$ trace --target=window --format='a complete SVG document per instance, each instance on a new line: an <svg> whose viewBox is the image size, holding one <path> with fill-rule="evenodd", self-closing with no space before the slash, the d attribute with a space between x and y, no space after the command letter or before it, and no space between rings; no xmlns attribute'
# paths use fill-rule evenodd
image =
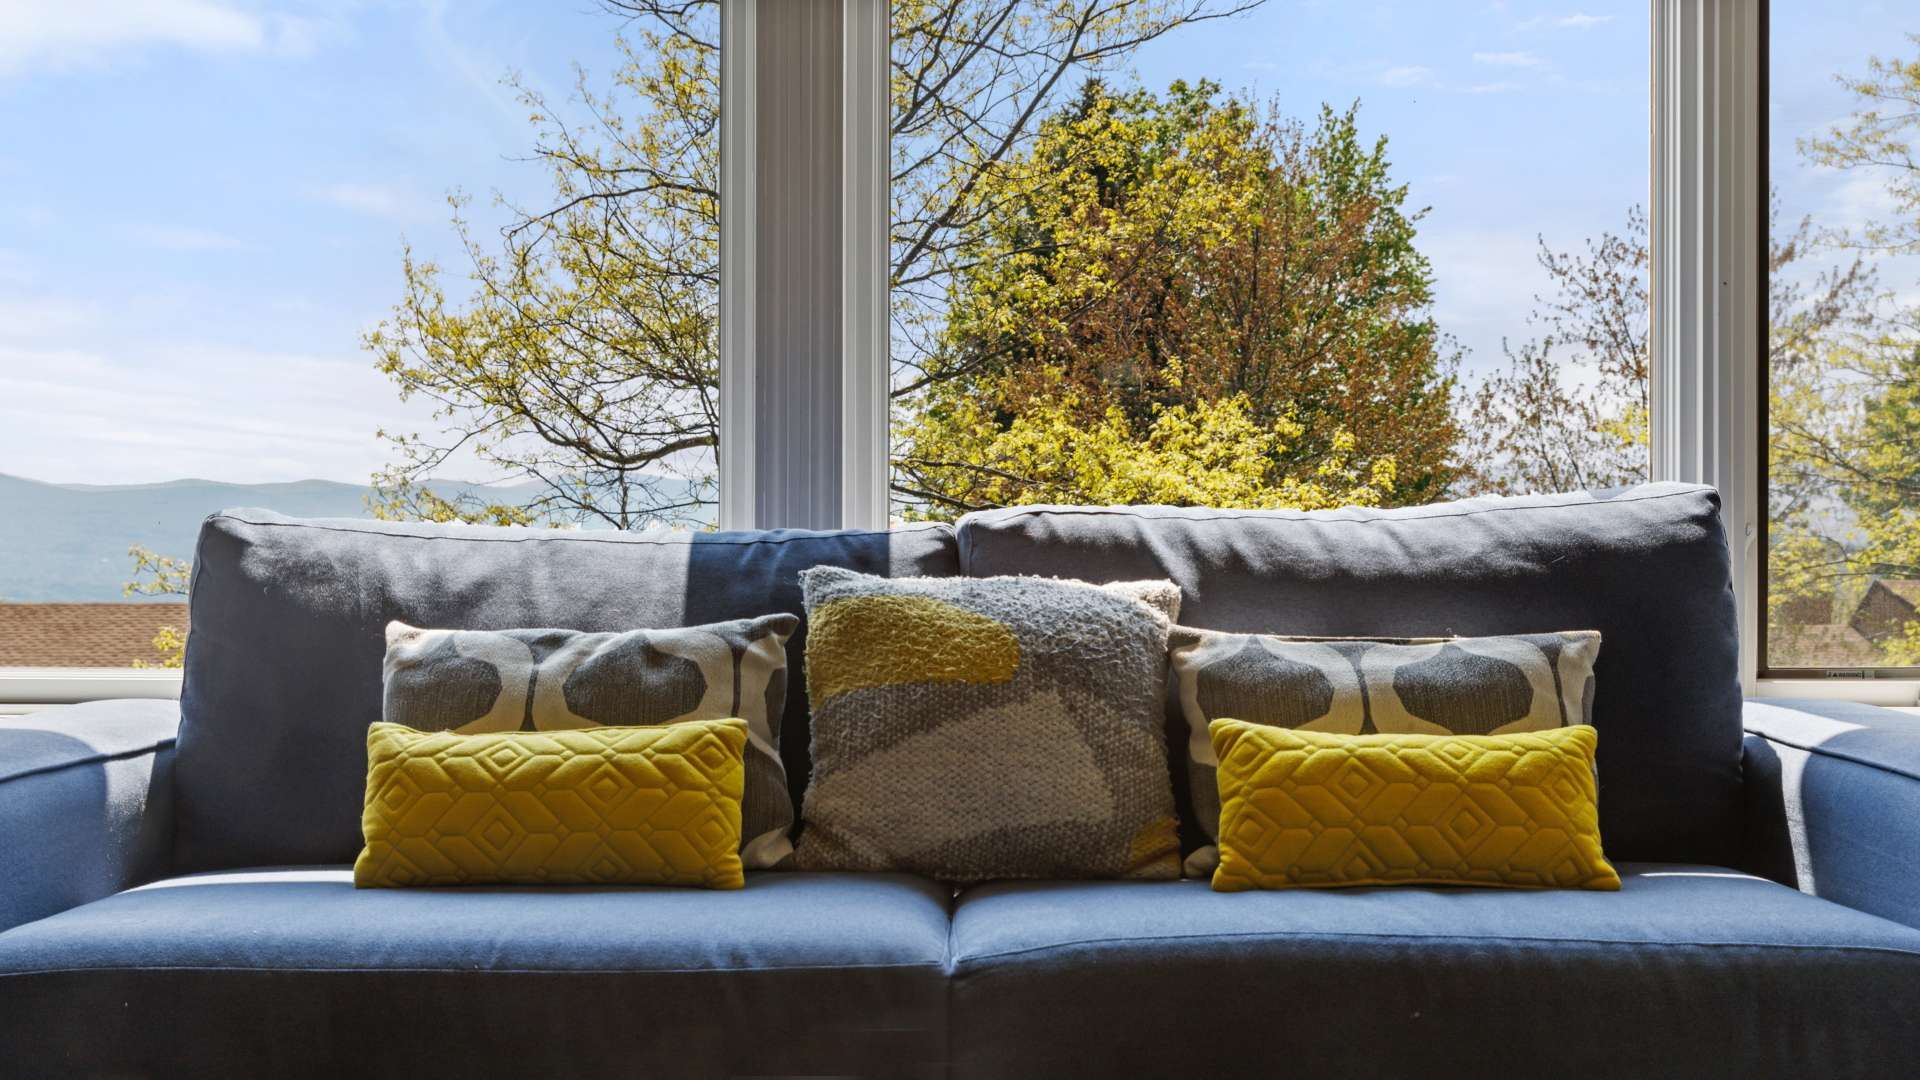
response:
<svg viewBox="0 0 1920 1080"><path fill-rule="evenodd" d="M1767 170L1771 184L1766 365L1766 492L1764 673L1776 677L1912 678L1920 672L1920 170L1908 148L1920 131L1920 21L1908 3L1817 4L1780 0L1770 10Z"/></svg>
<svg viewBox="0 0 1920 1080"><path fill-rule="evenodd" d="M1371 8L1275 0L1149 38L1115 64L1066 69L1017 152L986 167L971 146L954 152L981 180L952 216L900 175L945 148L896 103L896 510L935 518L1016 502L1222 502L1303 506L1419 503L1470 494L1602 488L1647 478L1647 6L1637 2L1390 5ZM896 79L917 73L926 53L909 37L895 40ZM924 223L961 221L928 247Z"/></svg>
<svg viewBox="0 0 1920 1080"><path fill-rule="evenodd" d="M182 595L123 595L136 573L133 545L163 559L190 560L201 518L223 508L254 505L305 517L366 514L370 474L405 455L377 432L433 434L440 425L425 394L406 402L360 340L407 296L401 255L440 265L450 305L472 290L446 195L461 190L469 199L460 211L478 248L499 254L499 229L517 216L491 200L494 191L531 214L556 206L530 112L572 131L591 130L593 110L571 98L578 62L593 93L618 95L618 18L529 0L483 5L341 5L292 0L182 0L167 4L15 4L0 52L0 475L0 670L0 703L177 693L179 672L104 673L62 681L19 669L119 668L177 657L163 631L188 632ZM448 499L500 504L524 501L529 490L483 485L526 482L461 452L421 475ZM522 92L541 95L550 107L536 111Z"/></svg>

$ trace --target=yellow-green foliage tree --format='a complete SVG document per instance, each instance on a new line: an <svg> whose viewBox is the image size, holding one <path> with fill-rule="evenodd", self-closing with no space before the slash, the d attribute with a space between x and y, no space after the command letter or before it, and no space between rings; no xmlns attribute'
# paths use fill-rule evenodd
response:
<svg viewBox="0 0 1920 1080"><path fill-rule="evenodd" d="M123 585L123 596L144 595L153 596L176 595L186 597L191 579L191 562L160 555L137 544L128 548L128 556L134 560L134 578ZM131 662L134 668L182 668L184 661L185 636L172 626L161 626L150 644L163 656L156 665L137 658Z"/></svg>
<svg viewBox="0 0 1920 1080"><path fill-rule="evenodd" d="M610 93L595 95L582 78L575 95L586 121L573 127L537 93L519 86L539 135L534 157L548 168L552 194L541 210L499 200L510 221L497 247L468 231L464 196L453 197L466 281L450 287L446 267L406 257L406 297L365 342L404 395L434 401L440 432L385 432L397 460L377 476L372 508L381 516L502 523L599 520L620 528L700 520L712 502L717 465L718 99L718 0L602 0L605 10L633 21L634 37ZM1112 68L1140 47L1182 26L1244 12L1262 0L898 0L892 6L892 263L896 366L902 385L926 386L928 328L940 326L946 278L978 263L976 220L993 209L980 191L1028 143L1074 73ZM526 501L508 504L438 493L426 482L450 463L470 457L502 476L537 482Z"/></svg>
<svg viewBox="0 0 1920 1080"><path fill-rule="evenodd" d="M1875 578L1920 579L1920 310L1900 306L1895 293L1880 291L1873 266L1863 258L1832 265L1803 287L1785 269L1817 252L1854 250L1862 255L1920 253L1920 171L1908 140L1920 129L1920 63L1874 58L1865 79L1840 78L1862 101L1850 121L1826 136L1802 140L1798 148L1809 163L1864 171L1882 181L1896 211L1857 230L1815 229L1810 221L1772 250L1775 279L1770 350L1769 660L1778 667L1810 663L1802 652L1808 623L1847 622ZM1920 622L1900 628L1874 628L1877 661L1895 665L1920 664Z"/></svg>
<svg viewBox="0 0 1920 1080"><path fill-rule="evenodd" d="M1355 114L1323 109L1315 128L1260 115L1209 85L1175 84L1164 98L1142 91L1118 95L1090 82L1077 102L1044 124L1034 146L991 174L976 192L976 263L951 279L942 342L913 398L895 484L921 516L942 517L988 506L1073 501L1302 507L1427 501L1446 489L1452 444L1451 375L1429 316L1431 273L1412 243L1417 217L1404 211L1405 188L1389 181L1384 139L1367 148L1358 137Z"/></svg>
<svg viewBox="0 0 1920 1080"><path fill-rule="evenodd" d="M460 215L467 197L452 195L457 233L468 259L469 295L449 302L440 265L404 256L406 296L391 318L366 335L365 343L405 398L430 398L446 428L440 437L381 431L400 459L376 476L372 507L379 517L508 524L597 518L620 529L689 518L709 500L718 405L714 342L718 248L716 72L712 50L683 35L645 33L616 74L613 94L596 96L581 79L576 99L593 121L586 132L567 125L537 93L518 86L540 134L535 156L548 168L554 206L537 213L495 198L512 217L496 255L476 238ZM538 481L534 498L518 505L442 496L425 482L461 453L515 479Z"/></svg>

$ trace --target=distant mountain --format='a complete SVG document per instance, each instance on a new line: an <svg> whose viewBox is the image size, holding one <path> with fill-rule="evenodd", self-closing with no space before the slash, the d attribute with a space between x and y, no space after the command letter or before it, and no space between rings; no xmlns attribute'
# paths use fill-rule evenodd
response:
<svg viewBox="0 0 1920 1080"><path fill-rule="evenodd" d="M58 602L119 601L133 566L126 552L135 543L163 555L191 560L200 525L208 515L228 508L259 507L299 517L364 517L367 487L320 480L250 485L191 479L136 485L50 484L0 473L0 597L10 601ZM447 495L452 490L498 491L517 501L527 493L465 484L436 483L434 488Z"/></svg>

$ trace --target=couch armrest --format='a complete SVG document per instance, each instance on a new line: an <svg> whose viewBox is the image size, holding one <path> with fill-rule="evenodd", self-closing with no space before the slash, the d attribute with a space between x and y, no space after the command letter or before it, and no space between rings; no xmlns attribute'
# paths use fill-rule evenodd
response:
<svg viewBox="0 0 1920 1080"><path fill-rule="evenodd" d="M1751 699L1744 706L1748 869L1821 897L1920 928L1920 717L1849 702L1808 699Z"/></svg>
<svg viewBox="0 0 1920 1080"><path fill-rule="evenodd" d="M97 899L166 873L172 857L171 772L179 709L176 700L135 699L93 702L0 719L0 931Z"/></svg>

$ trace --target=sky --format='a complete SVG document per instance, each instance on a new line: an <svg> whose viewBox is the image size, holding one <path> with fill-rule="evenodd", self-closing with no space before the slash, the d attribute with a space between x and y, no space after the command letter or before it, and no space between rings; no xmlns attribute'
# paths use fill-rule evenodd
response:
<svg viewBox="0 0 1920 1080"><path fill-rule="evenodd" d="M579 65L601 76L613 67L616 22L577 0L0 0L0 471L54 482L135 483L194 477L250 483L317 478L362 483L388 456L375 430L431 430L427 405L401 401L358 342L402 296L401 252L452 261L447 191L474 192L478 233L497 220L485 204L491 190L537 205L547 188L541 167L523 160L533 141L526 109L500 81L509 72L563 102ZM1499 364L1501 341L1538 333L1526 320L1547 283L1537 261L1539 238L1561 251L1625 226L1628 209L1647 200L1647 10L1644 3L1269 2L1242 19L1183 29L1134 56L1131 74L1150 87L1206 77L1298 116L1359 101L1362 130L1387 137L1394 171L1426 214L1418 241L1437 273L1435 318L1466 350L1469 376ZM1857 178L1805 177L1807 201L1860 210ZM1847 112L1847 95L1810 79L1803 127ZM1826 64L1873 51L1836 35ZM1865 34L1892 16L1861 15Z"/></svg>

